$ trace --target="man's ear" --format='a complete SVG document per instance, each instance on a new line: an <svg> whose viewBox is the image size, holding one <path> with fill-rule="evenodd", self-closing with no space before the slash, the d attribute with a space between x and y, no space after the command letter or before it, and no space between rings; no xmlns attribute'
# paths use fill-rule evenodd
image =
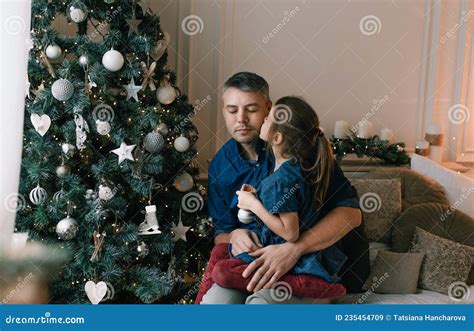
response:
<svg viewBox="0 0 474 331"><path fill-rule="evenodd" d="M269 100L267 100L267 107L268 113L269 113L272 107L272 102Z"/></svg>

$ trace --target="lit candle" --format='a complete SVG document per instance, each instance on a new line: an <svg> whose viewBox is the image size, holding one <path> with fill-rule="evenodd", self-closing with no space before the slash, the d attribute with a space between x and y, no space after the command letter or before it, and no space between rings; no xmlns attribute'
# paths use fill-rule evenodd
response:
<svg viewBox="0 0 474 331"><path fill-rule="evenodd" d="M390 141L393 137L393 131L387 128L385 128L381 130L380 139L383 140Z"/></svg>
<svg viewBox="0 0 474 331"><path fill-rule="evenodd" d="M372 137L372 123L368 121L362 121L359 123L358 132L358 137L360 138L367 139Z"/></svg>
<svg viewBox="0 0 474 331"><path fill-rule="evenodd" d="M349 125L346 121L341 121L336 121L335 125L334 136L334 137L339 139L343 139L347 138L347 136Z"/></svg>

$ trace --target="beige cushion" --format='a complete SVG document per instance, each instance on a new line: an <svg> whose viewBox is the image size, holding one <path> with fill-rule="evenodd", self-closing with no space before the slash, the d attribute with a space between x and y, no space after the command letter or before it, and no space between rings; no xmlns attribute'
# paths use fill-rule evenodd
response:
<svg viewBox="0 0 474 331"><path fill-rule="evenodd" d="M386 243L390 242L390 230L392 223L401 213L401 188L399 179L354 179L350 182L357 189L360 207L363 213L364 225L364 233L369 241L385 242Z"/></svg>
<svg viewBox="0 0 474 331"><path fill-rule="evenodd" d="M424 255L423 253L399 253L381 250L378 254L369 276L363 287L364 290L368 290L376 293L393 294L412 294L416 293L417 286L420 270Z"/></svg>
<svg viewBox="0 0 474 331"><path fill-rule="evenodd" d="M416 226L414 235L413 242L410 252L426 254L420 272L419 283L419 287L425 289L447 294L451 286L459 282L466 282L474 259L474 247L466 246L444 238L435 235Z"/></svg>
<svg viewBox="0 0 474 331"><path fill-rule="evenodd" d="M391 239L392 245L392 250L398 252L406 252L410 249L415 229L416 226L436 235L468 246L474 246L474 218L456 210L451 210L448 206L435 203L427 203L414 206L406 210L400 217L395 220L392 230L392 235ZM470 285L474 284L474 268L472 268L468 281Z"/></svg>

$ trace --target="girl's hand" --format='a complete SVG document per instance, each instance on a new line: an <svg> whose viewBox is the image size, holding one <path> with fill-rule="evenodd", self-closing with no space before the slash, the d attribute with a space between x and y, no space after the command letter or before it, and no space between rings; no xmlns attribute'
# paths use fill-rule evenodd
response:
<svg viewBox="0 0 474 331"><path fill-rule="evenodd" d="M250 210L250 211L254 212L256 205L259 201L256 196L252 193L247 191L241 191L243 190L235 192L238 196L238 202L237 206L242 209Z"/></svg>

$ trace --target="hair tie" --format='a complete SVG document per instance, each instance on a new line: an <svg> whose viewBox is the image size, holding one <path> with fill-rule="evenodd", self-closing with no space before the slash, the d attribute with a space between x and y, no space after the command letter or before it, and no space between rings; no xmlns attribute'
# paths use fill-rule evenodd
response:
<svg viewBox="0 0 474 331"><path fill-rule="evenodd" d="M324 135L323 131L318 127L317 129L316 127L316 137L323 137Z"/></svg>

